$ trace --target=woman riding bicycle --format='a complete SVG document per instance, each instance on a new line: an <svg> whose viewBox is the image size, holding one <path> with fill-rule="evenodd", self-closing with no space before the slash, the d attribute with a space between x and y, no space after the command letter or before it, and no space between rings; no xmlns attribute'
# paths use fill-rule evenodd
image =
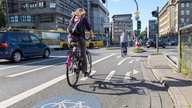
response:
<svg viewBox="0 0 192 108"><path fill-rule="evenodd" d="M82 32L83 31L80 35L78 40L80 45L81 57L83 58L82 63L82 71L84 74L84 76L88 76L87 67L86 51L86 44L85 33L85 29L87 29L90 33L92 36L93 37L95 37L93 32L88 21L85 17L86 12L85 11L83 8L79 8L75 10L76 11L71 14L74 19L72 20L75 20L79 18L80 16L82 19L82 27L83 25L82 30L83 28ZM70 33L68 36L68 41L71 42L71 41L73 38L73 37Z"/></svg>

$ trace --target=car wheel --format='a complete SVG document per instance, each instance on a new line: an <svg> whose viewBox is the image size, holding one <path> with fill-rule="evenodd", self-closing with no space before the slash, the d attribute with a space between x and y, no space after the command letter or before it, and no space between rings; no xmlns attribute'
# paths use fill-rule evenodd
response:
<svg viewBox="0 0 192 108"><path fill-rule="evenodd" d="M68 48L67 44L63 44L63 50L69 49Z"/></svg>
<svg viewBox="0 0 192 108"><path fill-rule="evenodd" d="M89 48L93 48L94 47L92 43L90 43L89 46Z"/></svg>
<svg viewBox="0 0 192 108"><path fill-rule="evenodd" d="M43 56L44 58L48 58L50 56L50 52L47 48L44 52Z"/></svg>
<svg viewBox="0 0 192 108"><path fill-rule="evenodd" d="M15 51L12 53L11 60L11 61L17 63L21 61L22 56L20 51Z"/></svg>

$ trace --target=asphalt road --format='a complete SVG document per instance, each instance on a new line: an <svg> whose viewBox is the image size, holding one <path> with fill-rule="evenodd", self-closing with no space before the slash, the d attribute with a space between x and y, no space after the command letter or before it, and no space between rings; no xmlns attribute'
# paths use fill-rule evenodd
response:
<svg viewBox="0 0 192 108"><path fill-rule="evenodd" d="M168 93L158 81L152 73L150 69L147 68L147 59L148 55L155 51L155 49L146 49L146 51L142 53L133 53L131 50L126 57L120 57L120 49L106 50L104 47L99 49L90 49L91 55L92 53L93 65L92 76L89 78L84 78L82 75L77 85L77 87L73 88L68 86L65 73L66 72L65 65L66 55L67 51L59 50L53 50L51 53L51 57L47 59L39 58L30 59L24 60L21 63L15 64L8 61L0 60L0 108L50 108L51 106L55 108L68 108L72 106L75 108L140 108L149 108L153 107L158 108L173 108L174 105Z"/></svg>

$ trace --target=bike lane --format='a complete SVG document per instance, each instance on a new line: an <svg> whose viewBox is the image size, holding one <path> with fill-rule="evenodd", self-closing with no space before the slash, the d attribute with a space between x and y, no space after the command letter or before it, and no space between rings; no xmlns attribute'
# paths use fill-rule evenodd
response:
<svg viewBox="0 0 192 108"><path fill-rule="evenodd" d="M31 108L102 108L101 105L101 103L96 99L90 96L81 95L67 94L66 95L54 97L43 100L38 103Z"/></svg>

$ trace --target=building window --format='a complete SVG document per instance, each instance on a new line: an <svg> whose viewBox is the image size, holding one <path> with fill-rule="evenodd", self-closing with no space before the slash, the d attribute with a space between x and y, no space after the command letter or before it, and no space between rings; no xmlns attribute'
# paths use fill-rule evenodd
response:
<svg viewBox="0 0 192 108"><path fill-rule="evenodd" d="M190 3L186 3L186 7L190 7Z"/></svg>
<svg viewBox="0 0 192 108"><path fill-rule="evenodd" d="M185 4L183 3L181 3L181 8L184 8L185 6Z"/></svg>
<svg viewBox="0 0 192 108"><path fill-rule="evenodd" d="M181 15L184 15L185 14L184 10L181 10Z"/></svg>
<svg viewBox="0 0 192 108"><path fill-rule="evenodd" d="M190 10L186 10L186 15L190 15Z"/></svg>
<svg viewBox="0 0 192 108"><path fill-rule="evenodd" d="M189 23L189 18L186 18L186 23L189 24L190 22Z"/></svg>
<svg viewBox="0 0 192 108"><path fill-rule="evenodd" d="M22 10L26 10L28 8L28 4L26 3L21 3L20 6Z"/></svg>
<svg viewBox="0 0 192 108"><path fill-rule="evenodd" d="M58 23L62 23L62 25L65 21L63 17L58 16L57 19Z"/></svg>
<svg viewBox="0 0 192 108"><path fill-rule="evenodd" d="M184 18L181 18L181 23L183 23L184 25L185 21Z"/></svg>
<svg viewBox="0 0 192 108"><path fill-rule="evenodd" d="M10 20L11 22L11 23L24 22L34 22L34 16L11 16Z"/></svg>
<svg viewBox="0 0 192 108"><path fill-rule="evenodd" d="M53 16L51 15L41 15L40 18L40 22L53 22Z"/></svg>
<svg viewBox="0 0 192 108"><path fill-rule="evenodd" d="M35 3L30 3L29 6L31 8L37 8L37 3L33 2Z"/></svg>
<svg viewBox="0 0 192 108"><path fill-rule="evenodd" d="M37 3L40 5L37 5L41 8L46 8L46 2L44 1L42 2Z"/></svg>

